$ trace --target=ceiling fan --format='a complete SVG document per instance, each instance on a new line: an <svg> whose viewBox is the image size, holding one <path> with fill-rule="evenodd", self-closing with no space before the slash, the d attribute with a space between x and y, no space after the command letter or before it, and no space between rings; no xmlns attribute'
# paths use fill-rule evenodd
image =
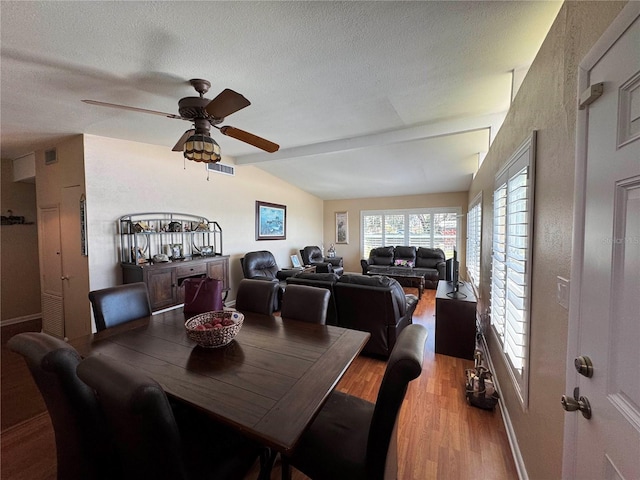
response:
<svg viewBox="0 0 640 480"><path fill-rule="evenodd" d="M212 100L204 97L211 85L209 81L201 79L191 79L190 83L199 94L199 97L186 97L179 100L178 105L178 115L140 108L92 100L82 100L84 103L151 114L193 122L194 128L187 130L173 147L172 151L183 151L186 159L205 162L216 162L220 160L220 150L218 145L210 136L210 129L212 125L223 134L244 142L270 153L277 152L279 145L258 136L232 126L218 126L228 116L250 105L250 101L240 94L230 89L225 89Z"/></svg>

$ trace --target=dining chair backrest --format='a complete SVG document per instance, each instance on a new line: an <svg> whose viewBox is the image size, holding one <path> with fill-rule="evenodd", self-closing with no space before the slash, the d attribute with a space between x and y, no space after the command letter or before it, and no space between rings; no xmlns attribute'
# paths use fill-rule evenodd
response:
<svg viewBox="0 0 640 480"><path fill-rule="evenodd" d="M386 466L396 463L387 461L387 455L397 456L395 441L397 419L410 382L421 375L427 331L423 325L413 324L406 327L400 334L388 360L384 376L379 389L368 436L366 469L368 473L366 478L381 478Z"/></svg>
<svg viewBox="0 0 640 480"><path fill-rule="evenodd" d="M111 327L137 319L151 315L151 309L147 287L145 283L141 282L136 282L92 291L88 294L92 305L97 331L101 331Z"/></svg>
<svg viewBox="0 0 640 480"><path fill-rule="evenodd" d="M110 430L117 443L123 474L113 479L124 480L151 479L155 480L212 479L243 480L261 455L266 459L267 450L230 427L219 423L199 411L181 403L171 404L162 386L136 368L105 355L97 354L86 358L77 367L78 376L94 389ZM261 462L260 478L270 478L270 464Z"/></svg>
<svg viewBox="0 0 640 480"><path fill-rule="evenodd" d="M283 296L281 314L282 319L290 319L325 325L326 320L330 294L329 290L321 288L303 285L288 284Z"/></svg>
<svg viewBox="0 0 640 480"><path fill-rule="evenodd" d="M242 279L239 283L236 298L235 309L241 312L251 312L261 314L270 315L274 312L274 307L280 286L278 282L268 280L248 279Z"/></svg>
<svg viewBox="0 0 640 480"><path fill-rule="evenodd" d="M57 460L57 478L61 480L104 479L119 478L118 465L112 440L107 431L105 422L94 391L77 377L76 368L81 360L79 353L64 341L44 333L28 332L16 335L9 339L7 347L23 356L45 402L54 430Z"/></svg>
<svg viewBox="0 0 640 480"><path fill-rule="evenodd" d="M87 357L77 368L78 376L95 390L111 431L115 438L123 469L123 479L186 479L187 475L182 455L183 455L179 430L166 394L158 383L136 370L100 354Z"/></svg>

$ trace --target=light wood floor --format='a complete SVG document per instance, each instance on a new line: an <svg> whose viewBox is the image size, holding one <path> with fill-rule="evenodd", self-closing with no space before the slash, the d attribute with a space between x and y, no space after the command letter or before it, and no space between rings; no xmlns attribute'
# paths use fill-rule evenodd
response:
<svg viewBox="0 0 640 480"><path fill-rule="evenodd" d="M421 376L411 383L401 412L398 435L399 480L464 479L512 480L518 478L498 406L494 412L481 410L467 405L464 395L464 370L473 366L473 362L434 353L434 290L426 290L414 315L414 323L424 324L429 332ZM55 445L51 424L43 402L21 359L11 352L6 351L5 342L14 332L2 328L2 391L1 480L55 480ZM338 389L374 402L385 367L385 361L359 356L338 385ZM302 480L308 478L294 469L293 480ZM277 462L272 475L273 480L281 478Z"/></svg>

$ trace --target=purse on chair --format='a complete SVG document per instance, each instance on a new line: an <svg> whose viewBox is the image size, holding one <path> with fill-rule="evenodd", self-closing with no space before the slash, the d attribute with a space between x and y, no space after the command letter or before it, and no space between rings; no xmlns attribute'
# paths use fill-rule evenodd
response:
<svg viewBox="0 0 640 480"><path fill-rule="evenodd" d="M185 290L184 313L188 313L192 314L203 313L211 311L219 311L223 310L222 293L222 280L207 277L203 278L186 278L183 283Z"/></svg>

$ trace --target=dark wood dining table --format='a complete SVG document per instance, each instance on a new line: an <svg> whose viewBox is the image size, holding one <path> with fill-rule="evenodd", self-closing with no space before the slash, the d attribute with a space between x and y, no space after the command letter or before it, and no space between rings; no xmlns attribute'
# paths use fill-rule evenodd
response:
<svg viewBox="0 0 640 480"><path fill-rule="evenodd" d="M245 312L243 325L235 339L225 347L205 349L189 339L184 326L185 315L180 308L160 313L70 341L84 357L97 353L107 355L132 366L157 381L169 396L201 410L281 453L291 452L300 436L320 409L329 394L368 341L369 333L332 326L318 325Z"/></svg>

